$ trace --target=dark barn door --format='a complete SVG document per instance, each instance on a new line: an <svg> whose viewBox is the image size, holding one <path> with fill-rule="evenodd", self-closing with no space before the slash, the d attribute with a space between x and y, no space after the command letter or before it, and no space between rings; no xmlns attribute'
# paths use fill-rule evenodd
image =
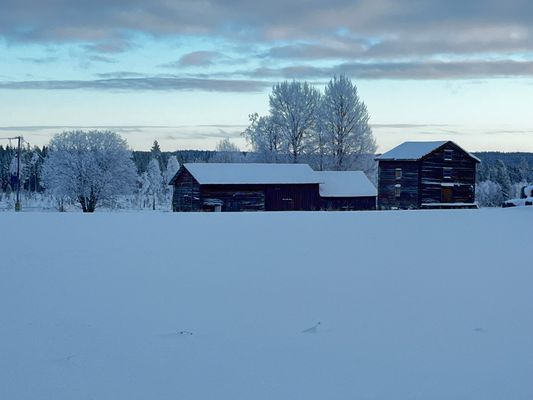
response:
<svg viewBox="0 0 533 400"><path fill-rule="evenodd" d="M318 184L299 184L297 185L270 185L266 187L266 196L265 207L267 211L279 211L302 210L313 210L318 209Z"/></svg>
<svg viewBox="0 0 533 400"><path fill-rule="evenodd" d="M453 201L453 188L451 187L442 187L441 192L441 202L444 203L452 203Z"/></svg>

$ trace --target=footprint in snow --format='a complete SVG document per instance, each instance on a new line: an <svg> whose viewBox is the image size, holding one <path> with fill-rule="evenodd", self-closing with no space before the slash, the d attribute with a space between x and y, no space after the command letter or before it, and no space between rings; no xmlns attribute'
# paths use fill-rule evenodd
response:
<svg viewBox="0 0 533 400"><path fill-rule="evenodd" d="M317 333L318 327L319 327L321 323L319 321L318 323L311 327L302 331L302 333L314 334Z"/></svg>
<svg viewBox="0 0 533 400"><path fill-rule="evenodd" d="M184 336L192 336L194 332L183 330L179 331L176 331L169 333L160 334L159 336L163 337L167 337Z"/></svg>

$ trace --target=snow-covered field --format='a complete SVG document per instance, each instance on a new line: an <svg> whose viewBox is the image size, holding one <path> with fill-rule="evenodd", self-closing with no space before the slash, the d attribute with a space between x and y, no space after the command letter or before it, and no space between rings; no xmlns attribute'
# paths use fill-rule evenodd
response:
<svg viewBox="0 0 533 400"><path fill-rule="evenodd" d="M0 400L133 399L226 399L230 400L325 399L525 399L533 399L533 275L531 230L533 207L509 209L400 212L215 214L136 213L0 213L1 239L0 276Z"/></svg>

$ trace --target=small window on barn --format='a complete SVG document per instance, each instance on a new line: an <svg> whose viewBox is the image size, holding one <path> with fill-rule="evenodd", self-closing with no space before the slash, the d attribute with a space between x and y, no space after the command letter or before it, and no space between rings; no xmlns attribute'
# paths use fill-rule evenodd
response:
<svg viewBox="0 0 533 400"><path fill-rule="evenodd" d="M445 149L444 152L444 160L447 161L452 161L453 159L453 150L449 149Z"/></svg>
<svg viewBox="0 0 533 400"><path fill-rule="evenodd" d="M443 179L451 179L452 177L452 168L448 167L444 167L443 170Z"/></svg>
<svg viewBox="0 0 533 400"><path fill-rule="evenodd" d="M400 168L396 168L395 171L395 176L396 180L400 180L402 177L402 169Z"/></svg>
<svg viewBox="0 0 533 400"><path fill-rule="evenodd" d="M401 186L400 184L396 184L394 188L395 196L396 198L397 196L397 198L401 196Z"/></svg>

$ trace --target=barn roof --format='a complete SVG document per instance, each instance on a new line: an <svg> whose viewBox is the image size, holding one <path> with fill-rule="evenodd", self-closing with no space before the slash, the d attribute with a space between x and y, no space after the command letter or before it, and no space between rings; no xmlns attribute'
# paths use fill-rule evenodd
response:
<svg viewBox="0 0 533 400"><path fill-rule="evenodd" d="M440 147L447 143L452 143L471 157L477 161L480 162L478 158L463 149L455 143L451 141L421 141L417 142L413 141L409 141L401 144L387 152L375 158L378 160L383 160L416 161L431 153Z"/></svg>
<svg viewBox="0 0 533 400"><path fill-rule="evenodd" d="M270 164L248 163L187 163L183 165L193 176L199 183L204 185L209 184L213 185L230 184L316 184L321 182L313 170L306 164Z"/></svg>
<svg viewBox="0 0 533 400"><path fill-rule="evenodd" d="M321 183L319 187L321 197L360 197L377 196L377 190L367 177L362 171L323 171L314 173L319 177Z"/></svg>

